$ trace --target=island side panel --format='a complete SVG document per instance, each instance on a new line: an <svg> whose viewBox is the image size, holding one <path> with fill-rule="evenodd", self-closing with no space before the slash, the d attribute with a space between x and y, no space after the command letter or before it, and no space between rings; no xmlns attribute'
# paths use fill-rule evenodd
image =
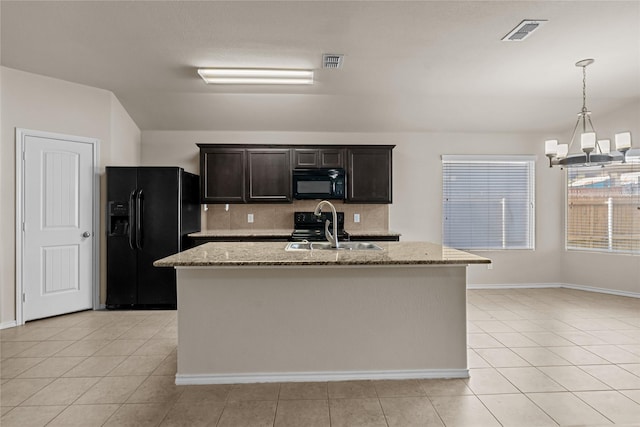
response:
<svg viewBox="0 0 640 427"><path fill-rule="evenodd" d="M184 385L191 377L194 383L256 381L267 381L298 376L303 380L316 379L378 377L406 377L408 372L414 372L416 377L445 376L447 372L458 372L453 376L465 376L467 372L466 325L466 265L445 266L367 266L178 268L178 377Z"/></svg>

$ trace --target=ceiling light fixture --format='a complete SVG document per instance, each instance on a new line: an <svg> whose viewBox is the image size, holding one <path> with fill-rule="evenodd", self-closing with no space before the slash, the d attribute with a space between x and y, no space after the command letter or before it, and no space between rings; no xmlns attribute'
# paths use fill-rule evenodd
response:
<svg viewBox="0 0 640 427"><path fill-rule="evenodd" d="M624 132L615 134L615 151L611 151L611 141L607 139L599 140L591 120L591 113L586 106L586 67L594 63L594 59L579 60L575 65L582 68L583 78L583 104L582 109L578 114L578 118L573 130L572 136L569 144L558 144L558 140L554 139L545 141L545 154L549 159L549 166L573 167L594 166L626 162L627 153L631 148L631 132ZM575 139L578 128L582 123L582 132L580 137L581 153L569 154Z"/></svg>
<svg viewBox="0 0 640 427"><path fill-rule="evenodd" d="M288 69L271 69L249 68L205 68L196 70L198 73L207 84L263 84L274 85L313 84L314 71L310 70Z"/></svg>

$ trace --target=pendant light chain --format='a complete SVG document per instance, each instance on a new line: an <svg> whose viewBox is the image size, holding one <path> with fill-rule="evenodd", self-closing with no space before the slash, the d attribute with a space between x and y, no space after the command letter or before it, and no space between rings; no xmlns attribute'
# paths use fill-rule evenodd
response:
<svg viewBox="0 0 640 427"><path fill-rule="evenodd" d="M583 106L582 110L583 112L587 112L586 105L586 66L583 66Z"/></svg>
<svg viewBox="0 0 640 427"><path fill-rule="evenodd" d="M583 105L581 114L582 118L582 128L584 134L587 130L586 123L588 111L586 107L586 65L582 65L583 77Z"/></svg>

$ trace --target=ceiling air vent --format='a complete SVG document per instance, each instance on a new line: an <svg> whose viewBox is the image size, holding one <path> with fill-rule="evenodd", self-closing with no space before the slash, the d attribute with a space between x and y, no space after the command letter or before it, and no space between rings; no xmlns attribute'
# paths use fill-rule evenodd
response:
<svg viewBox="0 0 640 427"><path fill-rule="evenodd" d="M323 54L323 68L328 69L338 69L342 68L344 55L340 54Z"/></svg>
<svg viewBox="0 0 640 427"><path fill-rule="evenodd" d="M502 41L521 41L525 39L530 35L542 25L548 21L545 20L524 20L506 35L502 39Z"/></svg>

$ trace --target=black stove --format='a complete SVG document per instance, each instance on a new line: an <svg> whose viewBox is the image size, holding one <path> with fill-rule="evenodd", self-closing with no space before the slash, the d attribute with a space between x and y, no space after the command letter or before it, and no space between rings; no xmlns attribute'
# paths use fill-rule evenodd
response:
<svg viewBox="0 0 640 427"><path fill-rule="evenodd" d="M320 217L316 217L313 212L294 212L294 230L290 238L291 241L300 241L304 240L313 241L322 241L327 240L325 234L325 221L330 220L330 231L333 231L333 217L331 212L321 212ZM339 241L348 240L348 233L344 231L344 212L337 212L337 232Z"/></svg>

